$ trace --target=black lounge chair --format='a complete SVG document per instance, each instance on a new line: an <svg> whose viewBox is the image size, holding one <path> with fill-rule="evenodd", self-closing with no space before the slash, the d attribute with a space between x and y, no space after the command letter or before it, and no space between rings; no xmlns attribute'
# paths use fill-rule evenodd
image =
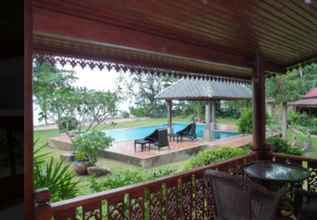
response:
<svg viewBox="0 0 317 220"><path fill-rule="evenodd" d="M178 137L180 137L180 140L181 142L183 137L191 138L189 139L193 140L197 138L196 131L196 123L192 123L188 125L183 129L175 133L176 139L177 137L177 143L178 141Z"/></svg>
<svg viewBox="0 0 317 220"><path fill-rule="evenodd" d="M167 129L157 129L149 135L144 138L135 140L134 145L135 143L135 151L136 149L136 144L141 144L141 147L147 144L149 145L149 149L150 147L150 145L153 144L158 147L159 151L160 149L161 148L167 146L169 147L168 136L168 134Z"/></svg>
<svg viewBox="0 0 317 220"><path fill-rule="evenodd" d="M168 130L166 129L158 129L157 132L157 138L158 136L157 141L153 144L155 145L159 148L157 149L160 150L160 148L168 146L170 149L168 138Z"/></svg>
<svg viewBox="0 0 317 220"><path fill-rule="evenodd" d="M156 128L156 130L152 132L152 133L145 137L140 139L136 139L134 142L134 148L136 153L136 145L139 144L141 145L141 151L143 151L143 149L148 143L148 145L150 149L150 145L155 143L156 141L157 143L158 135L158 131Z"/></svg>

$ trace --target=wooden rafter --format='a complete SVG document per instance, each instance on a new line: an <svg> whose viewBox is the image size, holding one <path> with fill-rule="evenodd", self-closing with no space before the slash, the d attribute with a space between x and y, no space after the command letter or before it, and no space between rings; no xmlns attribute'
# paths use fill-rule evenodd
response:
<svg viewBox="0 0 317 220"><path fill-rule="evenodd" d="M94 20L89 20L73 16L45 10L41 9L36 9L34 16L34 33L42 32L45 33L61 35L79 39L89 39L98 42L122 46L132 48L136 48L147 51L186 58L187 59L194 59L203 62L210 62L216 64L216 63L229 66L234 66L242 68L248 68L250 73L250 68L252 68L254 64L251 57L247 54L235 51L231 48L211 44L207 47L198 46L193 44L186 43L172 39L129 29ZM265 62L265 68L267 71L280 72L283 70L277 65L271 62ZM81 29L73 27L77 23L81 23ZM88 31L81 31L83 30L90 30ZM230 70L234 73L234 70Z"/></svg>

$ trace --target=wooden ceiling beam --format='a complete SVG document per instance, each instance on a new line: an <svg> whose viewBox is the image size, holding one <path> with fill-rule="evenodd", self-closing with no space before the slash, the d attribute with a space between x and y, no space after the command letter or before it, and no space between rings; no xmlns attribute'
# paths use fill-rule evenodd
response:
<svg viewBox="0 0 317 220"><path fill-rule="evenodd" d="M111 44L148 51L169 55L171 55L198 60L249 68L253 66L249 55L239 55L229 52L234 50L216 45L210 45L209 48L198 46L146 33L103 23L54 12L43 9L34 8L34 23L33 27L35 32L40 32L61 35L75 38L91 40L98 42ZM277 64L273 66L277 67L275 70L279 68ZM265 67L272 67L272 65L268 65ZM266 69L267 71L271 71L270 69Z"/></svg>

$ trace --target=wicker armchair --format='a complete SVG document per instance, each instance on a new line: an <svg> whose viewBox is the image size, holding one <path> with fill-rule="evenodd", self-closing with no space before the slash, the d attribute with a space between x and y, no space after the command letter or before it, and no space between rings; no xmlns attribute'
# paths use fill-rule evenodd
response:
<svg viewBox="0 0 317 220"><path fill-rule="evenodd" d="M205 174L207 181L211 181L213 189L216 211L216 220L272 220L276 219L280 199L285 191L284 187L280 192L273 192L269 191L265 188L246 179L241 176L233 176L220 171L208 170Z"/></svg>
<svg viewBox="0 0 317 220"><path fill-rule="evenodd" d="M317 192L313 192L301 190L297 190L295 194L295 198L296 209L297 219L300 220L313 220L317 219Z"/></svg>

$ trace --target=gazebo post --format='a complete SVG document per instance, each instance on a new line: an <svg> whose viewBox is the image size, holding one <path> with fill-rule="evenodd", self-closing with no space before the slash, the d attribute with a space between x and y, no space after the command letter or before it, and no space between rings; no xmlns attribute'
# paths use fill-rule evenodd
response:
<svg viewBox="0 0 317 220"><path fill-rule="evenodd" d="M255 73L252 79L253 91L253 146L252 150L256 153L257 159L267 159L269 155L269 149L266 145L266 136L265 129L266 131L265 122L265 77L263 65L263 57L259 54L256 55L256 60Z"/></svg>
<svg viewBox="0 0 317 220"><path fill-rule="evenodd" d="M205 119L206 125L204 131L204 140L208 141L212 140L212 126L213 128L212 121L212 111L214 103L210 100L206 102L205 111Z"/></svg>
<svg viewBox="0 0 317 220"><path fill-rule="evenodd" d="M173 133L172 122L172 100L170 99L166 99L167 112L168 116L168 133L171 134Z"/></svg>
<svg viewBox="0 0 317 220"><path fill-rule="evenodd" d="M216 125L216 101L211 101L211 116L212 128L210 129L215 130L217 126Z"/></svg>

